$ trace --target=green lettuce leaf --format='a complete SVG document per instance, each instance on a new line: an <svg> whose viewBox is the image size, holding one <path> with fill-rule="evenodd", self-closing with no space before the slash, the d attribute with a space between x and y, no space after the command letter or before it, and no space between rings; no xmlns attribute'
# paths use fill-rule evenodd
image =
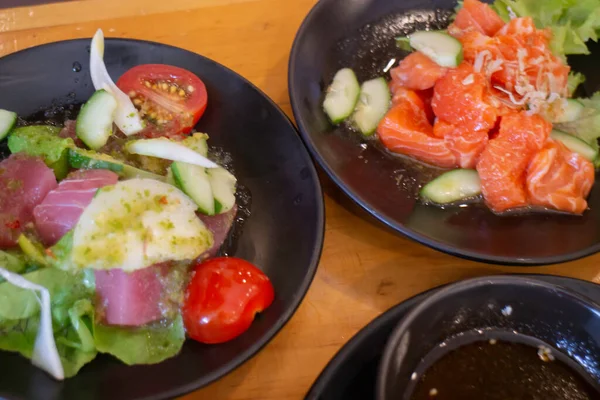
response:
<svg viewBox="0 0 600 400"><path fill-rule="evenodd" d="M185 340L185 332L181 316L175 309L169 315L175 318L169 323L158 323L136 328L103 325L96 319L93 303L95 292L93 271L86 270L75 273L51 267L47 267L21 275L26 279L49 290L51 304L53 335L64 372L65 377L72 377L86 364L95 358L98 352L108 353L129 365L158 363L179 353ZM17 352L31 359L38 330L40 315L40 306L37 296L33 291L22 289L4 281L0 286L0 350ZM185 268L177 267L172 270L168 279L173 287L173 296L180 294ZM68 239L57 250L68 252ZM173 305L181 299L172 298Z"/></svg>
<svg viewBox="0 0 600 400"><path fill-rule="evenodd" d="M589 40L597 41L597 33L600 28L600 0L548 0L544 1L536 0L496 0L491 7L506 21L510 20L509 8L519 17L531 17L538 28L551 28L553 35L551 42L551 49L555 55L565 60L568 54L590 54L585 43Z"/></svg>
<svg viewBox="0 0 600 400"><path fill-rule="evenodd" d="M0 266L1 266L11 272L17 273L21 273L27 269L27 263L24 256L19 252L0 251ZM4 282L4 278L0 278L0 283Z"/></svg>
<svg viewBox="0 0 600 400"><path fill-rule="evenodd" d="M60 269L67 270L71 270L71 254L73 242L73 234L74 230L71 230L65 234L54 246L50 247L49 253L53 255L48 257L48 262L53 266Z"/></svg>
<svg viewBox="0 0 600 400"><path fill-rule="evenodd" d="M585 82L585 78L586 79L584 75L580 73L571 71L568 76L568 85L567 83L569 95L572 96L576 90L579 86L580 85Z"/></svg>
<svg viewBox="0 0 600 400"><path fill-rule="evenodd" d="M599 150L598 138L600 138L600 92L596 92L591 98L578 98L577 100L582 103L585 107L581 113L580 117L574 121L559 124L555 124L554 127L559 130L578 137L586 142L595 149ZM596 167L600 166L600 158L595 163Z"/></svg>
<svg viewBox="0 0 600 400"><path fill-rule="evenodd" d="M66 377L74 376L83 365L95 358L97 352L93 344L89 340L91 333L90 327L94 317L91 300L94 294L93 288L89 284L84 273L74 274L51 268L45 268L23 275L23 277L33 283L41 285L47 288L50 294L54 335L57 348ZM38 329L40 306L35 293L5 282L0 285L0 349L10 351L18 352L27 358L31 358Z"/></svg>
<svg viewBox="0 0 600 400"><path fill-rule="evenodd" d="M96 348L101 352L111 354L128 365L141 364L151 364L158 363L179 353L185 340L185 332L182 319L179 314L170 324L165 325L159 324L146 326L138 328L129 328L101 325L96 325L94 331Z"/></svg>

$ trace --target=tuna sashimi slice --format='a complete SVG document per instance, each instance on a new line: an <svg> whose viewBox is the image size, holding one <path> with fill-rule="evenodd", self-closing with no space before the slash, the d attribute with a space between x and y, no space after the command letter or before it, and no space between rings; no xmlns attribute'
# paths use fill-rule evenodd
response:
<svg viewBox="0 0 600 400"><path fill-rule="evenodd" d="M198 213L199 217L210 231L213 233L214 243L211 249L202 254L198 259L203 259L215 256L218 251L223 244L234 222L237 211L237 206L235 203L231 210L225 213L209 216Z"/></svg>
<svg viewBox="0 0 600 400"><path fill-rule="evenodd" d="M42 202L33 211L37 230L44 243L48 246L54 245L63 236L76 225L86 206L90 204L97 190L104 186L116 184L119 177L111 171L98 169L99 170L82 170L72 173L59 184L57 188L49 192Z"/></svg>
<svg viewBox="0 0 600 400"><path fill-rule="evenodd" d="M139 326L160 319L162 315L161 306L161 298L163 290L163 285L160 277L165 274L167 266L163 264L158 264L129 273L121 269L103 270L95 270L97 309L102 317L102 321L110 325Z"/></svg>
<svg viewBox="0 0 600 400"><path fill-rule="evenodd" d="M121 269L95 270L97 303L97 309L104 323L111 325L134 326L140 326L162 318L167 303L164 298L165 294L165 283L168 279L168 263L155 265L129 273L125 272ZM198 214L199 217L213 234L214 238L214 246L200 256L199 260L214 256L225 240L234 221L237 211L237 206L235 205L230 211L213 216Z"/></svg>
<svg viewBox="0 0 600 400"><path fill-rule="evenodd" d="M66 120L63 128L58 135L63 138L72 138L77 146L83 148L87 148L78 136L77 137L76 130L76 120Z"/></svg>
<svg viewBox="0 0 600 400"><path fill-rule="evenodd" d="M17 245L17 239L24 229L26 224L33 222L33 210L44 198L47 194L57 186L56 179L52 170L40 158L32 157L22 154L14 154L0 163L0 249L10 248Z"/></svg>

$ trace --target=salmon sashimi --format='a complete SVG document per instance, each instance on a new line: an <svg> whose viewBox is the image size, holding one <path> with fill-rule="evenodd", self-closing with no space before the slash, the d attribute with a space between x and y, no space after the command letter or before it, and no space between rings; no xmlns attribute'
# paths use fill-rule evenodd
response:
<svg viewBox="0 0 600 400"><path fill-rule="evenodd" d="M536 115L528 115L524 112L508 114L502 118L499 131L497 137L489 141L478 162L476 168L480 176L483 196L490 209L496 212L500 212L529 205L525 184L526 170L532 157L542 148L547 140L552 129L552 125L541 117Z"/></svg>
<svg viewBox="0 0 600 400"><path fill-rule="evenodd" d="M461 36L459 39L463 47L463 60L474 64L480 54L481 53L487 51L488 54L483 54L489 57L497 59L501 54L498 48L496 39L492 37L485 35L478 31L470 31Z"/></svg>
<svg viewBox="0 0 600 400"><path fill-rule="evenodd" d="M435 84L432 102L433 111L438 118L457 126L462 126L466 129L477 131L487 131L493 127L497 118L496 109L486 102L484 98L488 95L486 79L483 75L474 71L473 66L467 63L462 63L459 67L450 71Z"/></svg>
<svg viewBox="0 0 600 400"><path fill-rule="evenodd" d="M571 151L559 142L549 140L543 148L533 158L527 170L526 187L531 204L569 212L577 214L581 214L587 207L586 199L594 182L595 173L593 164L578 154Z"/></svg>
<svg viewBox="0 0 600 400"><path fill-rule="evenodd" d="M431 104L433 96L433 87L426 90L420 90L416 92L423 102L425 112L429 122L433 124L435 120L435 115Z"/></svg>
<svg viewBox="0 0 600 400"><path fill-rule="evenodd" d="M92 200L97 190L102 187L116 184L118 180L118 175L111 171L97 169L99 170L79 170L72 173L59 183L57 188L49 192L44 199L33 211L36 228L43 242L48 246L52 246L70 230L75 226L84 210Z"/></svg>
<svg viewBox="0 0 600 400"><path fill-rule="evenodd" d="M434 126L434 136L439 137L443 137L447 146L455 156L459 167L471 169L476 167L478 161L481 154L485 148L488 142L488 131L476 131L465 128L461 126L455 126L438 119Z"/></svg>
<svg viewBox="0 0 600 400"><path fill-rule="evenodd" d="M33 220L33 209L43 200L47 193L56 188L57 183L53 170L46 166L42 159L17 153L0 162L0 250L17 246L17 240L19 236Z"/></svg>
<svg viewBox="0 0 600 400"><path fill-rule="evenodd" d="M444 140L433 136L433 128L426 115L424 103L417 93L411 90L398 88L394 94L394 103L379 125L377 131L379 138L385 147L392 152L410 156L427 163L442 167L453 167L457 165L455 156L448 148Z"/></svg>
<svg viewBox="0 0 600 400"><path fill-rule="evenodd" d="M403 87L414 90L424 90L432 88L439 79L446 74L447 69L440 66L428 57L419 52L413 52L402 60L397 67L390 70L390 74L393 81L398 83Z"/></svg>
<svg viewBox="0 0 600 400"><path fill-rule="evenodd" d="M392 106L377 128L378 137L387 149L444 168L458 167L478 170L484 199L491 210L498 213L531 205L538 205L579 214L587 207L586 199L593 185L595 172L593 164L562 145L549 139L553 121L565 111L570 67L551 52L552 31L548 28L539 30L531 17L513 18L506 24L489 5L477 0L465 0L447 32L462 42L463 62L457 68L443 68L421 52L413 52L391 71Z"/></svg>
<svg viewBox="0 0 600 400"><path fill-rule="evenodd" d="M512 19L498 30L495 35L502 35L517 36L528 37L538 33L538 29L537 29L533 20L531 17L519 17ZM550 38L546 32L542 30L544 32L544 36L548 39Z"/></svg>
<svg viewBox="0 0 600 400"><path fill-rule="evenodd" d="M462 33L472 31L477 31L486 35L492 36L502 28L506 24L489 5L477 0L465 0L462 7L457 14L455 19L448 29L449 33L458 38Z"/></svg>
<svg viewBox="0 0 600 400"><path fill-rule="evenodd" d="M522 18L515 18L508 23L499 31L494 39L496 46L502 55L504 61L502 69L492 75L493 84L500 84L506 89L522 96L529 92L541 91L548 95L552 93L556 93L562 96L567 96L567 79L571 68L553 55L549 45L551 37L550 31L536 29L534 22L529 16Z"/></svg>

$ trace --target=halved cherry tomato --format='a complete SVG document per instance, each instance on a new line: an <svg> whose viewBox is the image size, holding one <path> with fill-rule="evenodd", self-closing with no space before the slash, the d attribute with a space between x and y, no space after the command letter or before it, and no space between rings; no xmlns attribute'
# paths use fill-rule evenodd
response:
<svg viewBox="0 0 600 400"><path fill-rule="evenodd" d="M221 257L208 260L198 264L194 268L191 280L187 287L182 312L185 326L188 334L191 338L200 342L210 344L226 342L240 335L249 328L257 313L261 312L273 302L274 296L274 289L269 279L264 273L247 261L231 257Z"/></svg>
<svg viewBox="0 0 600 400"><path fill-rule="evenodd" d="M203 81L192 73L182 68L159 64L144 64L132 68L119 78L117 86L131 97L134 104L148 124L147 128L141 133L143 136L150 137L164 136L171 137L188 133L198 121L206 109L207 101L207 92Z"/></svg>

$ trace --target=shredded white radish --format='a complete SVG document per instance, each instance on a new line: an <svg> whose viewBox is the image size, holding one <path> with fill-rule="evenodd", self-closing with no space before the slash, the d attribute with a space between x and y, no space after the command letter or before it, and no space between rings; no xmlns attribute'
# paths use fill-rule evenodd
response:
<svg viewBox="0 0 600 400"><path fill-rule="evenodd" d="M510 6L507 6L507 10L510 18L511 20L517 18L517 16L515 12L514 12Z"/></svg>
<svg viewBox="0 0 600 400"><path fill-rule="evenodd" d="M0 267L0 275L8 282L20 288L34 292L40 305L40 319L32 356L32 363L36 366L42 369L58 380L64 380L64 370L54 341L49 291L44 287L31 282L19 275Z"/></svg>
<svg viewBox="0 0 600 400"><path fill-rule="evenodd" d="M494 88L508 95L511 102L516 105L523 105L526 103L526 99L524 98L520 100L516 100L513 93L512 92L505 89L500 86L494 86Z"/></svg>
<svg viewBox="0 0 600 400"><path fill-rule="evenodd" d="M115 116L115 123L124 134L131 135L140 132L144 127L143 123L137 110L128 95L126 94L117 87L109 75L103 60L104 48L104 38L102 30L98 29L91 42L90 59L90 73L95 90L104 89L113 95L117 101L118 107Z"/></svg>
<svg viewBox="0 0 600 400"><path fill-rule="evenodd" d="M473 74L469 74L464 80L463 78L462 84L465 85L469 85L473 83L474 83L474 76Z"/></svg>
<svg viewBox="0 0 600 400"><path fill-rule="evenodd" d="M496 59L489 63L486 69L486 74L489 78L494 73L499 71L502 70L502 65L504 64L504 60L500 59Z"/></svg>
<svg viewBox="0 0 600 400"><path fill-rule="evenodd" d="M474 65L474 71L477 72L481 72L484 64L485 58L487 56L491 56L491 52L487 50L483 50L477 54L476 59Z"/></svg>

